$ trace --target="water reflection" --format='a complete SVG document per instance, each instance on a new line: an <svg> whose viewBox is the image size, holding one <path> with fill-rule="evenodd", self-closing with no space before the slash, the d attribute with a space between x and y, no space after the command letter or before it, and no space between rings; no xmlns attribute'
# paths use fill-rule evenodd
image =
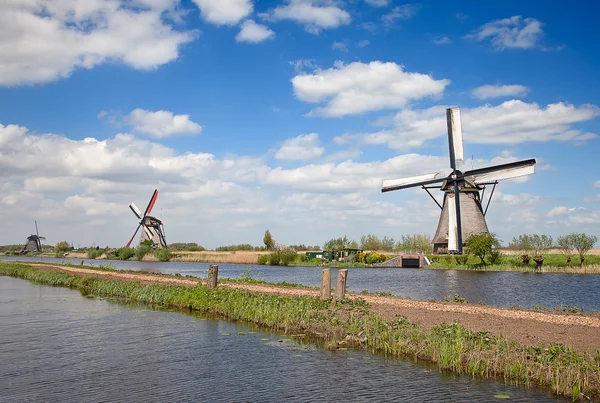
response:
<svg viewBox="0 0 600 403"><path fill-rule="evenodd" d="M425 366L355 351L328 351L287 339L280 335L264 332L249 325L178 313L151 310L140 306L124 305L97 299L83 298L77 291L33 285L22 280L0 277L0 327L1 331L0 402L40 401L137 401L154 402L177 401L301 401L454 402L495 401L494 395L509 395L512 401L550 402L559 400L544 394L491 381L475 382L466 377L442 374Z"/></svg>

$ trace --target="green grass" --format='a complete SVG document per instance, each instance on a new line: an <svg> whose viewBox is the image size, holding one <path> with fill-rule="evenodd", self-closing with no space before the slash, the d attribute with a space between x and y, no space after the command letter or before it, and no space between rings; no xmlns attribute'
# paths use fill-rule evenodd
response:
<svg viewBox="0 0 600 403"><path fill-rule="evenodd" d="M214 289L198 286L189 288L165 285L144 285L132 282L101 280L90 276L76 277L64 273L40 270L28 265L0 262L0 275L17 277L38 283L79 289L83 295L99 296L184 310L190 310L219 315L226 318L252 322L272 330L296 334L310 334L329 348L360 347L368 351L432 362L441 370L465 374L475 378L499 378L511 383L546 386L559 395L571 396L574 400L586 396L592 399L600 399L600 349L592 356L558 344L535 346L523 346L500 337L494 337L485 332L473 332L456 323L446 324L427 330L402 317L390 322L371 312L365 301L360 299L332 302L310 297L291 298L276 295L252 294L239 289L224 287Z"/></svg>

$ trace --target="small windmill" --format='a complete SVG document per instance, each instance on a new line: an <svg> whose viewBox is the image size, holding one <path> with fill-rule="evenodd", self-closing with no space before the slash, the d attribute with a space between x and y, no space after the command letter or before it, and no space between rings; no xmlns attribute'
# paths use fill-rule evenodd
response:
<svg viewBox="0 0 600 403"><path fill-rule="evenodd" d="M434 253L438 253L440 249L447 248L448 253L463 253L463 241L473 234L488 233L488 228L485 220L485 216L498 181L535 173L536 159L531 159L462 172L458 169L464 164L463 140L460 113L459 107L447 108L447 121L451 172L449 176L442 172L435 173L400 179L382 180L382 192L386 192L420 186L426 191L441 209L441 213L436 233L433 240L434 246ZM484 211L482 207L480 191L484 194L486 185L494 185ZM432 188L441 189L444 193L443 203L441 206L428 190Z"/></svg>
<svg viewBox="0 0 600 403"><path fill-rule="evenodd" d="M140 244L149 239L152 243L152 247L157 248L167 247L162 221L150 215L158 196L158 190L155 190L143 214L141 212L133 202L128 206L139 220L140 220L137 228L127 245L129 247L141 227L142 229L142 233L140 237Z"/></svg>
<svg viewBox="0 0 600 403"><path fill-rule="evenodd" d="M43 237L40 237L39 234L37 223L37 221L35 221L36 234L35 235L33 234L28 237L27 236L27 241L25 246L23 250L23 253L34 252L42 252L42 245L41 240L45 240L47 238Z"/></svg>

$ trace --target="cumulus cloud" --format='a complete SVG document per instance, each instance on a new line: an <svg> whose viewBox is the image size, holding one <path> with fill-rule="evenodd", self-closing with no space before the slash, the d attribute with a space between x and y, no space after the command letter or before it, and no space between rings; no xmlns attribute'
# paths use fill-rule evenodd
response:
<svg viewBox="0 0 600 403"><path fill-rule="evenodd" d="M319 137L317 133L310 133L301 135L295 138L284 140L282 147L275 153L275 158L282 160L307 160L322 156L325 150L324 148L319 146Z"/></svg>
<svg viewBox="0 0 600 403"><path fill-rule="evenodd" d="M140 70L154 69L179 57L180 47L196 38L196 31L174 29L173 21L178 17L178 0L163 0L159 1L141 0L133 2L122 0L88 1L66 1L14 0L0 3L0 47L3 55L0 59L0 85L9 86L49 82L69 76L78 68L89 69L107 62L118 62Z"/></svg>
<svg viewBox="0 0 600 403"><path fill-rule="evenodd" d="M138 108L124 117L124 122L132 126L134 131L138 133L142 133L157 138L164 138L179 135L198 135L202 130L202 126L190 120L189 115L184 114L174 115L172 112L161 110L153 112Z"/></svg>
<svg viewBox="0 0 600 403"><path fill-rule="evenodd" d="M486 99L504 97L521 97L525 96L529 92L529 88L521 85L483 85L472 90L471 92L474 97L482 100Z"/></svg>
<svg viewBox="0 0 600 403"><path fill-rule="evenodd" d="M576 207L556 206L547 213L547 217L550 219L549 223L551 224L572 227L578 227L578 232L580 232L582 226L587 227L600 224L600 210L593 210L581 207Z"/></svg>
<svg viewBox="0 0 600 403"><path fill-rule="evenodd" d="M389 28L394 26L399 20L408 20L412 18L416 15L419 10L420 6L415 4L405 4L403 5L394 7L389 13L382 15L381 19L384 25Z"/></svg>
<svg viewBox="0 0 600 403"><path fill-rule="evenodd" d="M542 23L534 18L527 18L523 19L522 16L512 16L512 17L498 20L487 23L483 25L465 37L476 41L490 40L493 47L499 50L510 48L528 49L537 46L544 33L542 29Z"/></svg>
<svg viewBox="0 0 600 403"><path fill-rule="evenodd" d="M348 53L348 48L346 44L342 42L334 41L331 47L334 50L338 50L345 53Z"/></svg>
<svg viewBox="0 0 600 403"><path fill-rule="evenodd" d="M391 0L365 0L366 3L372 6L377 7L384 7L390 4L391 2Z"/></svg>
<svg viewBox="0 0 600 403"><path fill-rule="evenodd" d="M369 111L399 108L405 106L409 101L429 97L436 97L442 95L446 86L451 82L446 79L436 80L426 74L406 72L401 65L389 62L374 61L368 64L357 62L348 65L338 62L332 68L325 70L318 70L311 74L302 74L292 78L295 96L303 101L313 103L325 103L325 106L312 111L313 114L331 117L338 117L353 114L358 114Z"/></svg>
<svg viewBox="0 0 600 403"><path fill-rule="evenodd" d="M287 0L286 5L281 5L261 15L263 18L275 21L282 20L290 20L302 24L307 32L314 34L319 34L322 29L333 29L350 23L351 17L349 13L336 5L337 3L327 0Z"/></svg>
<svg viewBox="0 0 600 403"><path fill-rule="evenodd" d="M259 43L261 42L274 37L275 33L264 25L258 24L252 20L246 20L242 25L241 31L237 34L236 39L237 42Z"/></svg>
<svg viewBox="0 0 600 403"><path fill-rule="evenodd" d="M436 45L443 45L450 44L452 43L452 39L447 36L440 36L442 37L437 37L432 40L432 43Z"/></svg>
<svg viewBox="0 0 600 403"><path fill-rule="evenodd" d="M563 103L549 104L544 108L535 103L527 103L517 100L511 100L496 106L486 105L474 108L462 108L461 112L464 140L468 143L513 145L529 142L566 141L579 143L597 138L597 134L574 129L572 125L591 120L600 115L600 108L593 105L576 106ZM422 146L432 139L447 136L446 113L446 106L437 106L420 110L403 109L392 117L392 128L373 133L349 134L337 137L334 141L338 144L346 144L352 142L359 142L363 144L385 144L389 147L399 151Z"/></svg>
<svg viewBox="0 0 600 403"><path fill-rule="evenodd" d="M251 14L253 10L253 5L252 0L193 0L195 4L199 7L202 17L208 22L217 25L235 25L244 18Z"/></svg>

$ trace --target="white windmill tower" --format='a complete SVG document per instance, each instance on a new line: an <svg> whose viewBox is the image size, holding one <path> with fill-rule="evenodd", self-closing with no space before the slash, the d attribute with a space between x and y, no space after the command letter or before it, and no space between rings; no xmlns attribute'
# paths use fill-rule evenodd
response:
<svg viewBox="0 0 600 403"><path fill-rule="evenodd" d="M167 247L166 239L165 239L162 221L154 217L149 215L151 212L156 202L158 195L158 190L155 190L143 215L134 203L130 203L129 207L138 219L140 220L137 228L127 245L129 247L141 226L142 230L142 233L140 237L140 244L147 240L152 241L152 247L157 248Z"/></svg>
<svg viewBox="0 0 600 403"><path fill-rule="evenodd" d="M433 239L435 254L447 248L448 253L463 253L463 243L470 235L489 232L485 218L495 187L500 180L509 179L535 173L536 159L531 159L462 172L458 169L464 163L464 153L460 111L458 107L447 109L447 120L451 173L440 172L401 179L383 180L382 185L382 192L391 191L420 186L426 191L441 209L441 213L436 233ZM485 192L486 185L494 185L484 211L482 207L480 191ZM443 202L441 206L429 191L432 188L437 188L444 192Z"/></svg>

